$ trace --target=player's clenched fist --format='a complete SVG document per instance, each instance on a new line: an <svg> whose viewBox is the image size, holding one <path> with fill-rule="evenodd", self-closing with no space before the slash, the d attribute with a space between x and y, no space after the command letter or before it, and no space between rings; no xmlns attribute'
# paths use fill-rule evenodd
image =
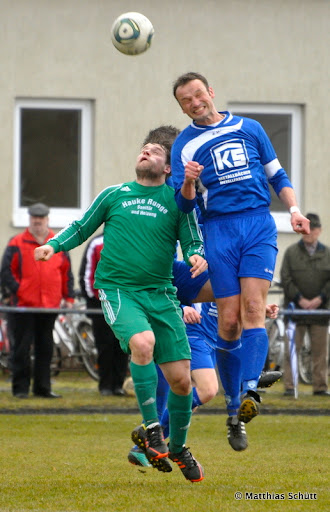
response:
<svg viewBox="0 0 330 512"><path fill-rule="evenodd" d="M46 261L50 259L53 255L54 254L54 250L52 246L45 244L47 245L43 245L35 249L34 254L35 260L38 261Z"/></svg>
<svg viewBox="0 0 330 512"><path fill-rule="evenodd" d="M193 161L188 161L185 167L185 179L190 180L195 180L199 178L200 174L204 168L204 167L197 162Z"/></svg>

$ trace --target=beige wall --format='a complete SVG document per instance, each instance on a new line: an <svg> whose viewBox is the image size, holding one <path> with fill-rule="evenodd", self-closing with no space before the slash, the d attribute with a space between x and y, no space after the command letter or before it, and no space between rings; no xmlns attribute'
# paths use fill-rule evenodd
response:
<svg viewBox="0 0 330 512"><path fill-rule="evenodd" d="M294 103L303 105L305 113L305 133L303 163L303 210L318 211L323 221L323 241L330 245L330 222L328 211L330 150L326 135L330 133L329 101L330 67L330 38L329 34L330 2L326 0L168 0L142 0L137 1L106 0L0 0L1 16L0 45L1 64L0 85L0 156L1 162L0 201L0 252L10 237L17 232L11 225L13 198L13 108L16 97L91 99L95 101L95 135L93 156L94 170L92 197L104 187L133 177L135 158L141 141L148 130L163 123L170 123L182 128L188 124L171 95L171 85L176 76L188 70L201 71L215 88L217 106L222 110L230 102ZM113 48L110 38L112 20L124 11L138 10L150 18L155 28L154 42L148 53L135 57L124 56ZM297 235L279 235L279 265L285 247L298 239ZM82 247L72 251L74 270L78 269Z"/></svg>

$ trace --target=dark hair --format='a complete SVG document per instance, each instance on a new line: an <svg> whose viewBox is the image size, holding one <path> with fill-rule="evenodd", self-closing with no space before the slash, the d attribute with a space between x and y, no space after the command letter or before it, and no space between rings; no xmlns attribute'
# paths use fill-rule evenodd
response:
<svg viewBox="0 0 330 512"><path fill-rule="evenodd" d="M321 227L321 223L320 218L317 214L313 213L307 213L306 216L306 218L310 220L310 229L320 228Z"/></svg>
<svg viewBox="0 0 330 512"><path fill-rule="evenodd" d="M173 84L173 94L176 99L176 91L178 87L185 85L191 81L195 80L199 80L205 85L206 89L209 89L209 84L207 80L204 76L199 73L195 72L188 72L178 77Z"/></svg>
<svg viewBox="0 0 330 512"><path fill-rule="evenodd" d="M180 132L179 129L171 125L163 125L159 127L151 130L150 130L142 143L142 147L149 143L161 145L165 150L166 154L166 164L170 165L171 149L173 143L175 139Z"/></svg>

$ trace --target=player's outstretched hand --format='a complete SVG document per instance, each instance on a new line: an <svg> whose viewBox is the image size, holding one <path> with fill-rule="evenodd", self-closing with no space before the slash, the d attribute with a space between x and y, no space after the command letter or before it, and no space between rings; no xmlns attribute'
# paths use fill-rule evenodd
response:
<svg viewBox="0 0 330 512"><path fill-rule="evenodd" d="M276 319L278 315L279 310L279 306L276 304L268 304L270 305L266 305L266 317L270 318L271 319Z"/></svg>
<svg viewBox="0 0 330 512"><path fill-rule="evenodd" d="M309 219L308 219L299 212L293 212L291 216L291 224L293 229L296 233L303 234L309 234L310 232L310 223Z"/></svg>
<svg viewBox="0 0 330 512"><path fill-rule="evenodd" d="M195 254L189 258L190 263L192 266L191 270L190 268L191 276L192 278L196 277L206 270L208 266L207 262L204 258L197 254Z"/></svg>
<svg viewBox="0 0 330 512"><path fill-rule="evenodd" d="M52 246L45 244L47 245L43 245L35 249L34 253L34 257L36 261L46 261L50 259L54 253L54 250Z"/></svg>

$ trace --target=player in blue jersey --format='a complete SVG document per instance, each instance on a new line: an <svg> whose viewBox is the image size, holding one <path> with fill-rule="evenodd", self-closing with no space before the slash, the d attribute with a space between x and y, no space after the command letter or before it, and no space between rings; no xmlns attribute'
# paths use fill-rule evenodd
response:
<svg viewBox="0 0 330 512"><path fill-rule="evenodd" d="M309 221L300 212L292 186L279 161L268 137L260 124L254 120L235 116L228 112L218 112L213 101L215 95L206 78L198 73L191 72L178 77L173 86L173 92L184 114L192 119L192 123L179 134L172 147L171 165L177 203L180 209L188 213L198 204L204 219L206 257L218 312L217 362L229 412L228 424L239 422L248 422L259 413L260 397L256 391L259 376L264 366L268 348L264 314L268 289L273 276L277 252L277 233L275 223L269 209L271 199L268 187L268 181L291 214L291 224L294 231L301 234L309 232ZM241 380L243 384L243 392L241 396Z"/></svg>
<svg viewBox="0 0 330 512"><path fill-rule="evenodd" d="M193 396L192 409L209 402L218 392L218 381L215 369L217 362L217 311L215 302L208 302L201 304L192 304L197 301L214 299L207 270L195 278L191 280L189 267L184 261L174 260L173 267L174 284L177 289L177 296L181 302L192 306L182 306L187 335L191 349L191 371L193 386ZM169 437L169 415L166 406L169 386L158 366L157 413L164 430L164 436ZM237 422L228 429L228 442L234 450L241 451L247 448L248 444L243 422ZM128 454L128 460L133 464L144 466L150 465L143 453L135 445ZM258 387L268 387L281 377L282 372L262 372L259 380ZM162 471L169 472L171 468L166 460L160 461L151 461L153 466ZM266 315L270 318L276 318L279 307L275 304L266 305ZM136 429L143 434L143 426Z"/></svg>

